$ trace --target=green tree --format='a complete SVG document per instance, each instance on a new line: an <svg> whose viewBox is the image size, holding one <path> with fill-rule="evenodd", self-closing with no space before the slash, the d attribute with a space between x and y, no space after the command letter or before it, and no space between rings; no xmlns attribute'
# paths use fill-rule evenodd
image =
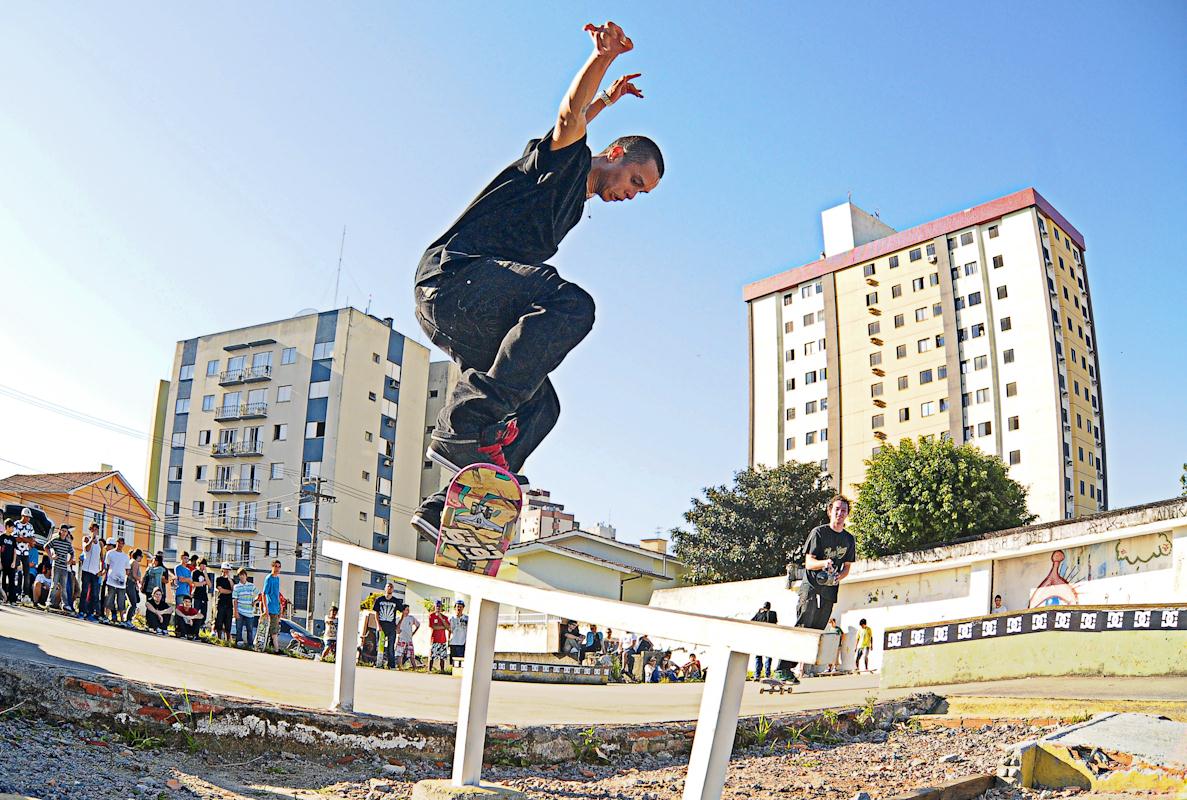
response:
<svg viewBox="0 0 1187 800"><path fill-rule="evenodd" d="M691 509L683 515L689 527L673 529L674 554L688 566L687 581L701 584L771 577L784 574L787 564L812 528L827 522L825 507L833 492L828 483L828 478L817 465L790 462L775 468L750 468L735 473L733 488L722 485L704 489L704 499L693 498Z"/></svg>
<svg viewBox="0 0 1187 800"><path fill-rule="evenodd" d="M917 442L904 438L897 447L889 444L867 462L866 480L858 486L858 495L848 524L856 537L860 555L874 557L937 546L988 531L999 530L1029 523L1036 518L1026 508L1026 489L1008 476L1006 465L996 455L989 455L970 444L958 446L946 439L922 438Z"/></svg>

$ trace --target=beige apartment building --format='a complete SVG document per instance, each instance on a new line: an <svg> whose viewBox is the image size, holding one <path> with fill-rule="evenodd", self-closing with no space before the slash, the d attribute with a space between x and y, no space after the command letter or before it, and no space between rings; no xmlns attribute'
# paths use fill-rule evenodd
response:
<svg viewBox="0 0 1187 800"><path fill-rule="evenodd" d="M1034 189L1027 189L901 232L848 202L822 213L825 247L821 259L746 286L750 355L750 464L773 466L787 461L818 462L847 493L864 479L867 459L886 443L921 436L951 437L1002 457L1012 477L1029 488L1029 509L1045 521L1091 514L1107 508L1106 458L1099 364L1083 235Z"/></svg>
<svg viewBox="0 0 1187 800"><path fill-rule="evenodd" d="M152 548L163 550L170 565L181 550L206 555L213 569L223 560L250 568L258 585L275 557L282 562L282 590L299 620L308 615L310 564L315 502L301 491L322 477L322 491L336 498L316 509L319 535L405 556L417 555L417 538L409 520L426 488L441 480L425 464L430 375L429 350L391 328L391 319L379 319L350 307L201 336L177 342L171 380L161 384L154 438L158 452L150 453L149 496L161 519ZM320 621L339 595L337 564L321 559L317 566L314 618ZM382 590L383 575L371 575L366 590Z"/></svg>

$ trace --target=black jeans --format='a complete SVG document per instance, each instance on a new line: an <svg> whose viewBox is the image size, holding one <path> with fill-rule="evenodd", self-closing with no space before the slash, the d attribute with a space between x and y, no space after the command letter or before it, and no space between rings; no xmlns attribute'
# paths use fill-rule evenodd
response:
<svg viewBox="0 0 1187 800"><path fill-rule="evenodd" d="M463 373L438 417L435 434L439 438L475 439L483 430L515 416L519 437L502 451L512 471L519 472L528 456L554 427L560 412L559 401L548 376L591 330L596 312L593 298L577 285L566 281L550 265L529 265L482 256L471 260L415 286L416 316L430 340L457 362Z"/></svg>
<svg viewBox="0 0 1187 800"><path fill-rule="evenodd" d="M835 600L822 595L805 578L801 584L798 595L796 627L801 627L819 630L824 630L831 615ZM780 660L778 667L779 671L788 671L795 668L799 662Z"/></svg>

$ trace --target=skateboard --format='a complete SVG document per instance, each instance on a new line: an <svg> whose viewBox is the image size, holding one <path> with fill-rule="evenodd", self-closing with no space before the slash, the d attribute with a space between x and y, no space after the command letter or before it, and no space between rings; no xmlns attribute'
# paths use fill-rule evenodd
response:
<svg viewBox="0 0 1187 800"><path fill-rule="evenodd" d="M777 679L770 678L761 680L764 686L760 688L759 693L783 694L792 692L795 684Z"/></svg>
<svg viewBox="0 0 1187 800"><path fill-rule="evenodd" d="M511 473L493 464L474 464L463 469L455 475L448 489L435 555L435 564L493 576L497 574L503 556L511 543L522 506L522 490Z"/></svg>

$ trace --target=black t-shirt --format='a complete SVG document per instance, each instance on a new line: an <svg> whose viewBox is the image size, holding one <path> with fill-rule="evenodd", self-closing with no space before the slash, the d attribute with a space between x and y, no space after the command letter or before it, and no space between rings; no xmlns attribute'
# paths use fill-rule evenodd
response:
<svg viewBox="0 0 1187 800"><path fill-rule="evenodd" d="M192 593L195 604L200 600L208 600L209 574L196 569L192 574Z"/></svg>
<svg viewBox="0 0 1187 800"><path fill-rule="evenodd" d="M835 532L829 525L820 525L813 529L805 541L804 552L818 559L828 559L833 561L835 569L839 572L841 564L855 561L855 539L848 531ZM830 599L835 602L837 598L839 579L835 573L831 574L826 570L805 570L806 580L823 598Z"/></svg>
<svg viewBox="0 0 1187 800"><path fill-rule="evenodd" d="M760 609L752 619L752 621L762 622L772 624L777 624L778 621L777 612L772 609Z"/></svg>
<svg viewBox="0 0 1187 800"><path fill-rule="evenodd" d="M160 617L164 616L163 612L169 605L163 597L159 602L150 597L146 602L147 606L157 612L155 616Z"/></svg>
<svg viewBox="0 0 1187 800"><path fill-rule="evenodd" d="M234 586L230 578L219 575L216 579L216 589L223 588L233 591ZM217 603L218 607L230 607L233 599L231 593L223 594L219 593L217 596Z"/></svg>
<svg viewBox="0 0 1187 800"><path fill-rule="evenodd" d="M14 535L6 532L0 534L0 563L6 566L15 561L16 549L16 539Z"/></svg>
<svg viewBox="0 0 1187 800"><path fill-rule="evenodd" d="M398 599L381 596L374 602L374 608L380 625L386 628L394 628L401 604Z"/></svg>
<svg viewBox="0 0 1187 800"><path fill-rule="evenodd" d="M555 255L563 238L579 222L584 207L592 155L585 138L557 151L550 150L552 129L541 138L530 141L521 157L504 169L469 205L444 234L431 244L420 261L416 276L418 284L445 271L451 262L463 263L470 258L486 256L527 264L542 264Z"/></svg>

